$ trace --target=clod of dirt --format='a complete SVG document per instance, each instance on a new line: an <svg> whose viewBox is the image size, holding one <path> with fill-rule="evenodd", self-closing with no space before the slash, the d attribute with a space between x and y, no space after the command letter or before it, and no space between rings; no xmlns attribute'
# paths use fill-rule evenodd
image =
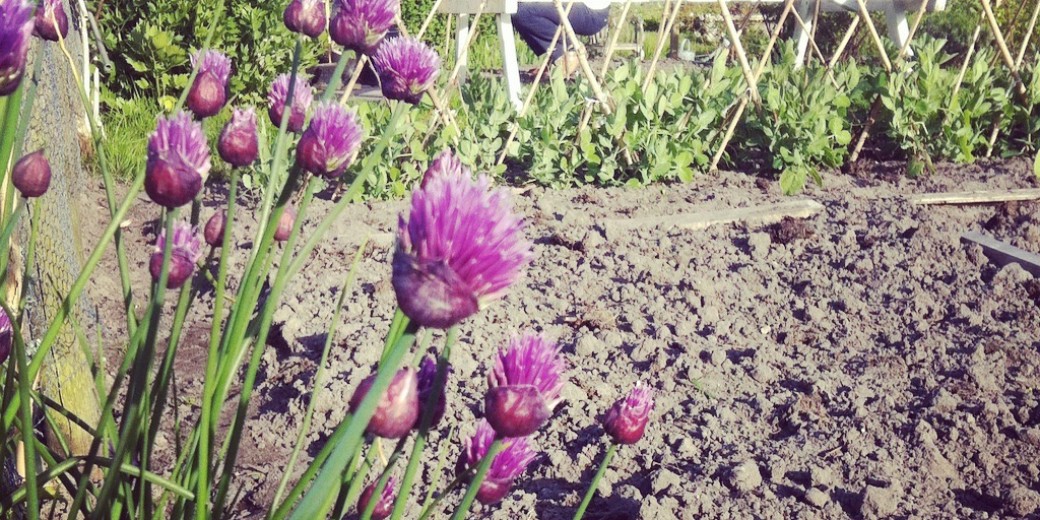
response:
<svg viewBox="0 0 1040 520"><path fill-rule="evenodd" d="M770 234L760 232L758 233L752 233L748 239L748 244L752 258L756 260L764 259L769 252L771 241Z"/></svg>
<svg viewBox="0 0 1040 520"><path fill-rule="evenodd" d="M803 497L806 503L816 508L823 508L827 503L829 499L828 495L822 491L816 488L810 488L805 493Z"/></svg>
<svg viewBox="0 0 1040 520"><path fill-rule="evenodd" d="M791 244L798 240L809 238L813 235L813 231L809 225L805 220L792 218L794 217L784 217L782 221L769 227L769 233L773 242L784 245Z"/></svg>
<svg viewBox="0 0 1040 520"><path fill-rule="evenodd" d="M1007 491L1004 498L1005 507L1008 513L1017 517L1024 517L1032 515L1040 511L1040 495L1027 487L1017 486Z"/></svg>
<svg viewBox="0 0 1040 520"><path fill-rule="evenodd" d="M741 494L749 493L759 487L762 483L762 477L758 465L752 461L745 461L733 467L730 472L728 484L736 491Z"/></svg>
<svg viewBox="0 0 1040 520"><path fill-rule="evenodd" d="M823 489L828 489L835 484L835 478L833 472L828 468L817 466L810 469L810 479L813 487Z"/></svg>
<svg viewBox="0 0 1040 520"><path fill-rule="evenodd" d="M1012 201L1003 204L998 207L994 215L984 223L983 227L990 231L1003 230L1013 226L1021 213L1020 203L1016 201Z"/></svg>
<svg viewBox="0 0 1040 520"><path fill-rule="evenodd" d="M894 486L886 487L880 487L871 485L867 485L863 492L860 513L866 518L882 518L887 517L895 513L898 508L898 498Z"/></svg>
<svg viewBox="0 0 1040 520"><path fill-rule="evenodd" d="M664 491L670 489L677 490L681 489L682 480L678 475L666 468L663 468L658 474L653 483L653 490L655 494L659 494Z"/></svg>

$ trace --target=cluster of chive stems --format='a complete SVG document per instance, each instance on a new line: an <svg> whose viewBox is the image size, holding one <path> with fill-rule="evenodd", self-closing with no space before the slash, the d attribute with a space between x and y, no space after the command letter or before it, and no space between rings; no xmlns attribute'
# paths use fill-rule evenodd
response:
<svg viewBox="0 0 1040 520"><path fill-rule="evenodd" d="M95 466L109 471L101 490L92 495L92 516L110 516L121 507L176 517L219 518L224 507L248 400L273 312L285 284L329 227L322 221L295 258L296 239L303 237L304 213L319 183L337 183L353 176L349 191L325 219L334 219L361 190L410 106L420 104L437 79L441 59L420 39L384 37L400 17L399 0L336 0L329 21L323 0L292 0L283 13L285 26L299 34L292 71L277 77L269 89L267 115L279 129L267 173L289 170L281 187L272 179L265 206L253 253L224 327L220 328L239 170L255 167L261 146L254 108L235 107L215 146L220 158L233 167L228 209L216 211L199 230L200 201L211 165L210 147L199 121L225 110L233 64L225 54L209 48L215 23L203 48L192 56L192 75L173 115L160 116L147 144L147 165L118 210L109 191L112 221L79 278L86 281L110 241L116 240L123 275L126 268L118 224L140 188L161 208L163 225L148 265L153 282L148 314L138 321L127 298L128 327L136 358L150 372L165 289L181 289L167 356L174 355L197 271L204 270L203 242L221 253L203 409L192 438L192 454L169 480L149 473L150 444L165 404L168 356L154 383L160 397L142 391L137 371L131 372L124 417L135 418L152 406L151 437L124 423L108 465L97 457L82 458L78 483L71 472L49 477L71 482L72 510L90 511L84 491ZM403 517L429 434L445 417L451 352L462 323L506 295L532 260L532 244L524 238L524 223L514 212L506 189L496 187L487 175L475 175L447 149L432 161L412 194L409 212L400 217L391 277L398 305L375 372L360 383L349 401L349 413L290 493L283 497L290 471L282 478L268 518L340 518L354 505L361 519ZM456 487L467 486L451 518L464 518L475 500L489 506L503 500L538 454L531 438L551 420L566 381L567 365L559 345L542 335L527 333L519 334L497 353L489 369L483 416L461 448L453 482L421 503L421 519L437 513ZM367 136L355 112L331 100L345 69L347 53L343 54L331 84L319 101L298 70L301 41L327 31L334 42L373 62L393 115L369 158L353 169ZM0 0L0 101L6 101L4 132L16 126L31 33L63 46L69 23L61 1ZM5 305L0 317L0 365L14 352L17 367L7 366L8 381L18 379L17 399L5 400L5 408L18 411L22 420L9 423L33 446L30 415L32 394L26 387L55 340L49 328L30 360L21 335L21 315ZM618 446L640 441L653 408L653 390L641 383L604 413L603 428L612 441L574 517L581 518ZM43 150L20 157L5 178L22 194L21 208L46 194L53 173ZM227 394L230 379L250 351L252 356L222 463L212 462L216 421ZM23 494L31 518L39 515L41 478L34 473L38 457L51 467L60 464L53 453L36 453L27 464ZM375 457L361 455L365 438L374 439L368 453L373 453L380 439L397 440L397 448L376 478L368 479ZM447 330L437 356L419 354L413 364L402 363L420 332L427 350L434 330ZM284 249L271 294L260 303L260 287L276 247ZM395 462L413 433L412 450L402 476L395 475ZM19 213L6 216L2 238L6 243ZM66 300L66 313L83 289L79 279ZM151 484L165 488L159 505L152 503ZM178 209L191 204L191 219L178 220ZM104 410L110 414L117 388L111 388ZM7 146L0 165L5 173L12 145ZM337 312L327 339L323 363L334 333ZM95 146L105 145L91 120ZM56 331L67 316L60 314L50 328ZM107 190L111 181L102 161ZM124 297L131 292L124 276Z"/></svg>

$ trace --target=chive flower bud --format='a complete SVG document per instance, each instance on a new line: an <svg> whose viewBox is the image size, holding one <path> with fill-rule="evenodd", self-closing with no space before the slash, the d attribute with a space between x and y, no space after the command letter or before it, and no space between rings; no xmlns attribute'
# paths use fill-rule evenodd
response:
<svg viewBox="0 0 1040 520"><path fill-rule="evenodd" d="M25 0L0 0L0 97L9 95L15 92L21 82L26 66L30 37L34 29L33 5Z"/></svg>
<svg viewBox="0 0 1040 520"><path fill-rule="evenodd" d="M294 226L296 215L295 209L288 206L284 208L273 236L274 240L280 242L288 240L291 235Z"/></svg>
<svg viewBox="0 0 1040 520"><path fill-rule="evenodd" d="M564 374L566 367L558 345L541 336L530 334L512 340L505 351L499 351L494 366L488 375L489 389L485 397L485 417L499 435L505 437L521 437L533 434L546 422L561 399L560 394L565 381Z"/></svg>
<svg viewBox="0 0 1040 520"><path fill-rule="evenodd" d="M202 255L201 246L202 242L197 231L185 222L175 222L173 230L173 240L166 287L170 289L180 288L194 273L196 265ZM160 278L167 237L164 229L158 237L154 251L151 257L149 266L153 281L157 282Z"/></svg>
<svg viewBox="0 0 1040 520"><path fill-rule="evenodd" d="M293 87L293 94L287 130L298 134L303 129L308 110L313 100L313 93L312 88L302 76L297 76ZM280 127L285 110L289 92L290 74L283 74L278 76L272 84L268 94L269 109L268 114L274 127Z"/></svg>
<svg viewBox="0 0 1040 520"><path fill-rule="evenodd" d="M391 439L398 439L408 434L416 423L419 415L418 382L416 371L412 368L402 368L394 375L391 384L379 401L375 412L366 429L368 433L379 437ZM374 382L376 375L372 375L361 382L349 402L350 413L355 413Z"/></svg>
<svg viewBox="0 0 1040 520"><path fill-rule="evenodd" d="M187 113L182 112L169 118L160 117L155 131L149 140L145 182L145 191L154 202L168 208L180 207L192 201L198 194L211 168L210 151L201 124L192 120Z"/></svg>
<svg viewBox="0 0 1040 520"><path fill-rule="evenodd" d="M258 140L256 115L253 108L241 109L233 109L232 117L225 126L218 141L218 151L223 160L235 167L245 167L251 165L257 158L259 145Z"/></svg>
<svg viewBox="0 0 1040 520"><path fill-rule="evenodd" d="M12 182L22 195L27 198L32 198L41 196L47 192L51 181L51 169L48 161L41 150L26 155L17 161L12 170Z"/></svg>
<svg viewBox="0 0 1040 520"><path fill-rule="evenodd" d="M436 52L423 42L415 38L398 37L387 40L380 45L373 59L374 66L380 78L383 95L388 99L399 100L415 105L419 103L426 92L433 84L439 72L441 61Z"/></svg>
<svg viewBox="0 0 1040 520"><path fill-rule="evenodd" d="M654 407L654 392L648 385L640 380L627 396L615 402L608 411L603 422L606 431L617 444L635 444L642 438L651 413Z"/></svg>
<svg viewBox="0 0 1040 520"><path fill-rule="evenodd" d="M434 386L437 370L437 361L431 356L427 356L422 360L418 373L418 393L419 405L423 411L427 405L428 400L434 391ZM434 399L430 428L434 427L441 421L445 414L446 410L446 387L447 377L452 371L449 364L444 383Z"/></svg>
<svg viewBox="0 0 1040 520"><path fill-rule="evenodd" d="M400 0L335 0L333 14L329 29L332 40L350 50L363 54L371 55L378 47L394 23L400 11Z"/></svg>
<svg viewBox="0 0 1040 520"><path fill-rule="evenodd" d="M204 226L204 238L207 244L213 247L219 247L223 244L226 222L226 213L223 209L213 214Z"/></svg>
<svg viewBox="0 0 1040 520"><path fill-rule="evenodd" d="M531 448L528 440L523 437L506 439L507 446L495 456L483 481L480 485L476 498L483 504L487 505L499 502L507 495L515 481L537 457L537 453ZM455 472L460 475L476 468L489 450L496 437L496 432L486 420L481 420L474 435L470 439L463 450Z"/></svg>
<svg viewBox="0 0 1040 520"><path fill-rule="evenodd" d="M466 169L433 177L413 193L408 221L399 218L398 241L394 256L392 281L399 305L404 313L421 327L450 328L505 295L531 259L531 244L523 236L521 219L512 212L508 190L492 189L490 179L483 175L474 181Z"/></svg>
<svg viewBox="0 0 1040 520"><path fill-rule="evenodd" d="M305 170L317 175L333 178L340 176L353 161L360 147L362 136L362 129L354 113L337 103L319 103L308 127L301 137L296 150L296 163Z"/></svg>
<svg viewBox="0 0 1040 520"><path fill-rule="evenodd" d="M186 104L189 109L200 119L213 116L220 112L227 100L228 81L231 71L231 60L224 54L216 50L194 53L190 59L198 72L189 91Z"/></svg>
<svg viewBox="0 0 1040 520"><path fill-rule="evenodd" d="M6 312L0 307L0 364L2 364L6 361L10 354L13 341L13 329L11 321Z"/></svg>
<svg viewBox="0 0 1040 520"><path fill-rule="evenodd" d="M68 18L61 0L42 0L37 7L34 24L34 34L43 39L54 42L67 38L69 27L69 23Z"/></svg>
<svg viewBox="0 0 1040 520"><path fill-rule="evenodd" d="M306 35L311 38L316 38L325 30L326 22L325 6L322 0L292 0L283 13L283 22L290 31Z"/></svg>
<svg viewBox="0 0 1040 520"><path fill-rule="evenodd" d="M397 477L391 476L387 481L385 486L380 496L371 516L372 520L382 520L387 518L393 513L393 504L397 495L399 483ZM359 515L363 514L372 499L378 481L367 486L362 493L357 504L357 511Z"/></svg>

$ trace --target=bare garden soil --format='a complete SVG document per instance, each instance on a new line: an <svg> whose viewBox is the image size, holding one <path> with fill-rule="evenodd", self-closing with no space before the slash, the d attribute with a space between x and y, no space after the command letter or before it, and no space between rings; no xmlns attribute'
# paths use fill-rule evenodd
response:
<svg viewBox="0 0 1040 520"><path fill-rule="evenodd" d="M1035 187L1027 161L1012 161L973 166L947 166L934 176L914 180L903 177L901 164L869 164L850 174L826 174L826 186L803 193L826 207L817 217L766 226L736 224L690 232L665 225L625 231L607 221L785 202L775 182L735 173L702 176L690 184L658 185L636 190L586 187L557 191L536 188L517 190L515 202L528 221L537 257L521 284L504 300L466 323L455 351L448 418L435 435L436 450L427 450L429 467L445 452L450 468L480 414L487 363L506 340L524 330L539 330L559 339L571 367L562 405L535 442L543 453L501 505L480 508L477 519L569 519L606 448L597 417L640 378L658 389L657 409L643 442L621 449L586 517L591 519L748 518L1038 518L1040 502L1040 282L1017 266L997 268L976 248L961 244L960 234L975 229L1033 252L1040 252L1040 203L915 207L906 195L923 192ZM271 501L310 396L326 329L351 259L362 240L371 236L345 310L303 459L314 457L343 415L354 386L375 366L395 305L390 276L391 233L407 201L357 204L349 209L284 298L266 350L238 468L238 518L259 518ZM199 296L177 355L177 408L182 419L197 415L213 296L208 283L196 277ZM90 297L101 307L110 358L125 341L116 261L111 254L96 276ZM125 229L137 295L147 294L147 262L155 232L156 207L141 199ZM157 440L157 470L169 471L175 442L171 428ZM241 270L256 221L236 229L235 265ZM82 196L95 210L98 234L107 215L100 189ZM327 192L313 207L306 230L333 205ZM203 221L222 203L219 195L207 201ZM430 477L426 475L415 496L424 496Z"/></svg>

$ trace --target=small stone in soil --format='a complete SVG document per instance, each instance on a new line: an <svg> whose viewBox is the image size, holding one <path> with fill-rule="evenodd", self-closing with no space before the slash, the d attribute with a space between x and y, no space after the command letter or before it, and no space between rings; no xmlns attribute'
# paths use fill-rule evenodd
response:
<svg viewBox="0 0 1040 520"><path fill-rule="evenodd" d="M816 488L810 488L805 492L804 497L805 501L810 505L817 508L822 508L828 501L828 497L826 493Z"/></svg>
<svg viewBox="0 0 1040 520"><path fill-rule="evenodd" d="M1019 517L1024 517L1031 515L1040 511L1040 495L1026 487L1016 486L1006 492L1004 499L1005 506L1008 512L1013 515Z"/></svg>
<svg viewBox="0 0 1040 520"><path fill-rule="evenodd" d="M742 495L750 492L759 487L762 483L762 477L757 464L752 461L745 461L732 468L729 477L729 486Z"/></svg>
<svg viewBox="0 0 1040 520"><path fill-rule="evenodd" d="M673 491L680 491L682 480L678 475L666 468L662 468L654 480L653 485L653 489L654 493L659 495L663 491L673 489Z"/></svg>
<svg viewBox="0 0 1040 520"><path fill-rule="evenodd" d="M863 490L862 501L860 511L865 518L882 518L887 517L895 513L898 507L898 498L895 491L892 487L885 488L869 485Z"/></svg>
<svg viewBox="0 0 1040 520"><path fill-rule="evenodd" d="M766 233L759 232L757 233L752 233L748 239L748 244L752 258L756 260L762 260L769 252L771 241L770 236Z"/></svg>

